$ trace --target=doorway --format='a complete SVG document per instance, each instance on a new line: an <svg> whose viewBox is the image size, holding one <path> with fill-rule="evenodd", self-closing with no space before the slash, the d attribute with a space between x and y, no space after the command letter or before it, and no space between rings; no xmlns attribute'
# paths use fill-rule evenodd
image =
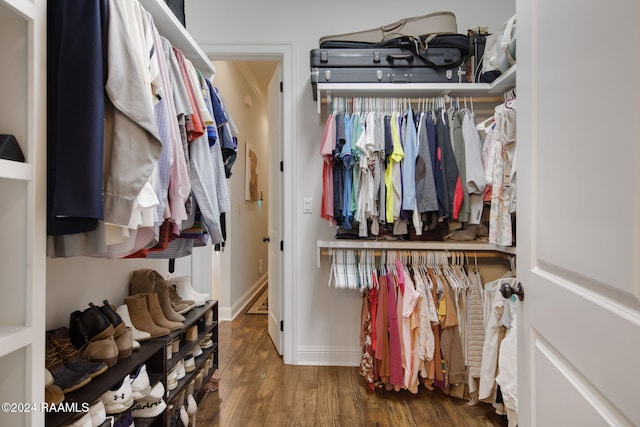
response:
<svg viewBox="0 0 640 427"><path fill-rule="evenodd" d="M282 354L281 308L282 298L280 273L282 261L281 244L281 226L283 222L281 161L282 157L282 61L276 58L213 60L217 72L213 82L220 92L238 131L237 137L238 151L229 186L232 210L227 216L227 242L224 250L214 255L214 291L220 302L220 320L230 320L246 312L266 288L268 293L269 319L269 333L279 354Z"/></svg>

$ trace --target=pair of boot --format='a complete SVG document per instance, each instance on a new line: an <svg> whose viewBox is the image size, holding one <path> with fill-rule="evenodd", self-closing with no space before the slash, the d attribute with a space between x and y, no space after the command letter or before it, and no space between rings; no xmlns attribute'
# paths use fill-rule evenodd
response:
<svg viewBox="0 0 640 427"><path fill-rule="evenodd" d="M75 310L70 316L69 332L71 343L84 354L84 359L102 361L111 367L115 365L118 359L123 359L131 356L133 348L133 340L131 331L127 328L123 320L108 301L104 299L103 306L99 307L90 302L88 308L83 311Z"/></svg>
<svg viewBox="0 0 640 427"><path fill-rule="evenodd" d="M174 321L167 319L161 307L158 294L156 293L138 293L124 298L124 301L132 324L136 330L149 334L149 338L153 338L169 334L172 331L180 329L184 326L183 322Z"/></svg>
<svg viewBox="0 0 640 427"><path fill-rule="evenodd" d="M140 269L132 272L130 282L130 295L152 293L157 293L160 306L164 316L170 321L175 322L184 322L185 318L181 315L185 313L195 306L195 302L191 300L183 300L178 294L175 287L169 285L157 271L150 269Z"/></svg>
<svg viewBox="0 0 640 427"><path fill-rule="evenodd" d="M179 277L174 277L167 280L167 284L175 289L180 298L184 300L193 300L198 307L203 306L209 299L209 295L197 292L191 285L191 280L190 276L177 276Z"/></svg>
<svg viewBox="0 0 640 427"><path fill-rule="evenodd" d="M63 327L46 332L45 361L45 366L53 378L53 383L48 378L46 383L50 385L57 385L62 393L67 393L75 390L89 383L91 379L101 374L106 370L108 366L105 362L99 361L88 361L83 359L78 351L71 342L67 328ZM49 398L53 401L57 401L61 398L56 389L50 389Z"/></svg>

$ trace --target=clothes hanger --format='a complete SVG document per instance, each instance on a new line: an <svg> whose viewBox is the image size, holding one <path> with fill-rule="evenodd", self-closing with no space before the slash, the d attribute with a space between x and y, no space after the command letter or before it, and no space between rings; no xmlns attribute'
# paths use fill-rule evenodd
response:
<svg viewBox="0 0 640 427"><path fill-rule="evenodd" d="M476 130L481 131L487 131L495 122L495 118L493 115L481 122L476 125Z"/></svg>

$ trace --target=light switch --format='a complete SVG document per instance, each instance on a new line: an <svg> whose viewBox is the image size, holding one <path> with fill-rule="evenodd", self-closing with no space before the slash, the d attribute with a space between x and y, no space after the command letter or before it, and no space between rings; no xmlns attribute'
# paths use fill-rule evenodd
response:
<svg viewBox="0 0 640 427"><path fill-rule="evenodd" d="M304 198L303 201L303 213L309 214L307 213L312 213L312 207L311 209L312 199L310 198Z"/></svg>

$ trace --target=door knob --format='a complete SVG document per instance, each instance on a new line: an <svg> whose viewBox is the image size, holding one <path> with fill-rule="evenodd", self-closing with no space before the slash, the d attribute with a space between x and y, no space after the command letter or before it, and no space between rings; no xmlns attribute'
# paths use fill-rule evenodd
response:
<svg viewBox="0 0 640 427"><path fill-rule="evenodd" d="M520 301L522 301L524 297L524 290L522 285L519 281L514 287L510 286L509 283L503 283L500 288L500 292L505 299L509 299L513 295L517 295Z"/></svg>
<svg viewBox="0 0 640 427"><path fill-rule="evenodd" d="M265 242L270 242L270 237L268 236L266 236L262 238L262 241Z"/></svg>

